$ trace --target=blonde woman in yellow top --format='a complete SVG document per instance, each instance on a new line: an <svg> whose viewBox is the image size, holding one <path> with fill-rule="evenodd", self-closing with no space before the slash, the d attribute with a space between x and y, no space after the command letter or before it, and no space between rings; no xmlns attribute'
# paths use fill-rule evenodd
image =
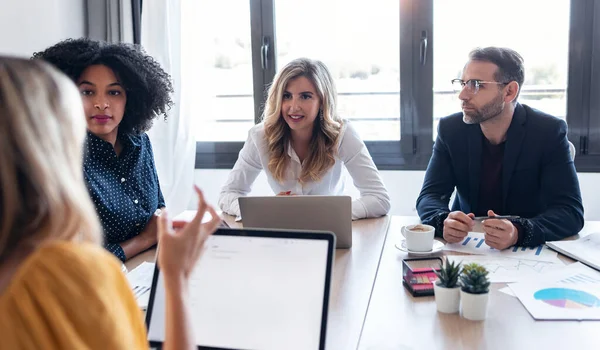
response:
<svg viewBox="0 0 600 350"><path fill-rule="evenodd" d="M290 62L277 73L269 90L262 122L252 128L227 181L220 192L219 205L224 212L234 215L240 215L238 198L248 194L258 174L264 169L270 186L275 194L284 195L340 195L344 193L343 166L347 169L361 196L352 201L352 220L386 215L390 209L390 198L377 169L365 145L352 125L341 118L337 110L337 93L331 73L321 61L301 58Z"/></svg>
<svg viewBox="0 0 600 350"><path fill-rule="evenodd" d="M102 235L96 214L84 184L82 172L82 154L86 123L78 91L69 79L46 63L0 56L0 345L7 349L141 349L148 348L146 332L141 314L117 259L103 249L100 243ZM193 349L195 342L191 329L191 319L187 309L187 285L190 272L199 257L205 240L217 227L219 220L213 209L205 203L201 191L196 188L199 198L197 218L175 234L166 226L166 214L159 218L159 248L158 263L165 277L167 298L166 349ZM201 224L201 218L207 210L215 218L209 223Z"/></svg>

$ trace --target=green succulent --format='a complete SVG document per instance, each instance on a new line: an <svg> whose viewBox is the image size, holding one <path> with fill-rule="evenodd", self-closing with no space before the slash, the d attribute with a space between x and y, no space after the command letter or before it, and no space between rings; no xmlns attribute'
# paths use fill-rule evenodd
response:
<svg viewBox="0 0 600 350"><path fill-rule="evenodd" d="M449 288L453 288L459 285L459 278L462 268L461 263L449 262L448 259L443 267L440 263L440 270L435 272L438 278L436 282L437 285L442 287Z"/></svg>
<svg viewBox="0 0 600 350"><path fill-rule="evenodd" d="M483 294L489 292L489 288L490 282L487 276L488 272L484 267L476 263L464 265L460 277L462 287L462 291L473 294Z"/></svg>

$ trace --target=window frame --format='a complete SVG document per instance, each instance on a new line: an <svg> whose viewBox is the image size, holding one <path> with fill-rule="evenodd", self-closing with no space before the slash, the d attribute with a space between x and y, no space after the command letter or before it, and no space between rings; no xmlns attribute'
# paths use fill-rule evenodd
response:
<svg viewBox="0 0 600 350"><path fill-rule="evenodd" d="M435 42L433 27L434 0L400 0L400 63L400 141L364 141L379 170L425 170L431 157L433 145L433 49ZM577 152L575 163L578 172L600 172L600 98L591 98L600 95L600 2L592 0L571 0L569 44L569 58L567 96L567 122L569 127L568 138L575 145ZM250 10L254 92L254 124L260 122L268 87L275 74L276 61L275 0L250 0ZM213 142L197 141L195 169L232 169L244 142ZM269 64L263 67L261 57L264 40L268 40L270 47L266 56ZM425 48L422 39L427 39ZM599 44L594 45L594 38Z"/></svg>
<svg viewBox="0 0 600 350"><path fill-rule="evenodd" d="M593 97L600 96L600 50L600 44L594 45L594 39L600 42L600 2L592 0L583 0L579 1L571 0L571 10L569 44L569 72L567 92L567 112L568 138L574 145L576 149L575 164L578 172L600 172L600 100ZM590 153L590 143L596 149L597 153Z"/></svg>

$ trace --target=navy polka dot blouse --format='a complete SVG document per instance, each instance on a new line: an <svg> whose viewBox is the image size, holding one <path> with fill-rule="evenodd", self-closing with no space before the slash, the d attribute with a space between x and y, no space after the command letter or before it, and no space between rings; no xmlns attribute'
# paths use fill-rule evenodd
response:
<svg viewBox="0 0 600 350"><path fill-rule="evenodd" d="M87 134L84 161L84 176L87 188L93 201L104 231L104 247L123 261L127 259L119 244L141 233L157 208L164 207L165 205L154 163L153 152L149 138L145 133L141 135L118 135L123 147L121 153L118 157L111 144L88 132Z"/></svg>

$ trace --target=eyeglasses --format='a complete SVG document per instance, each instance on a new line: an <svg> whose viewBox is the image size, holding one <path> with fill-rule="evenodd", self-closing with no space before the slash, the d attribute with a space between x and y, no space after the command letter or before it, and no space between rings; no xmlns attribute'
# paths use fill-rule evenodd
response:
<svg viewBox="0 0 600 350"><path fill-rule="evenodd" d="M462 79L452 79L452 85L455 92L458 93L462 92L466 86L468 92L472 94L477 94L477 93L482 85L487 84L505 85L509 83L507 82L485 81L475 79L471 79L467 81L463 81Z"/></svg>

